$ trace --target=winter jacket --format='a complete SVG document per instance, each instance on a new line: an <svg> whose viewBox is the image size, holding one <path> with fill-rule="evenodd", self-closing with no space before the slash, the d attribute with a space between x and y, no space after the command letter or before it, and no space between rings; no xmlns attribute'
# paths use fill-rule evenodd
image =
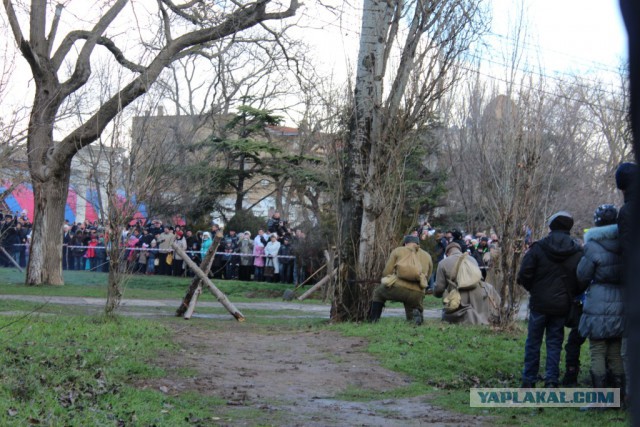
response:
<svg viewBox="0 0 640 427"><path fill-rule="evenodd" d="M265 254L265 247L263 246L255 245L253 250L254 260L254 266L259 267L264 267L265 263L264 252Z"/></svg>
<svg viewBox="0 0 640 427"><path fill-rule="evenodd" d="M277 275L279 272L279 260L277 257L281 244L277 241L270 241L265 248L265 254L267 258L265 265L274 267L274 271Z"/></svg>
<svg viewBox="0 0 640 427"><path fill-rule="evenodd" d="M541 314L556 316L563 316L568 314L572 298L579 293L576 275L577 265L582 256L582 247L572 238L568 232L558 230L550 232L548 236L534 243L523 257L516 281L530 293L529 306L531 310Z"/></svg>
<svg viewBox="0 0 640 427"><path fill-rule="evenodd" d="M601 339L621 337L624 331L622 274L623 262L617 224L591 228L585 235L584 255L578 264L577 277L583 288L588 286L581 319L579 326L579 331L582 336L592 339Z"/></svg>
<svg viewBox="0 0 640 427"><path fill-rule="evenodd" d="M204 261L206 254L211 246L213 242L211 239L207 239L203 240L201 245L200 252L201 257Z"/></svg>
<svg viewBox="0 0 640 427"><path fill-rule="evenodd" d="M244 255L240 259L240 265L245 266L253 266L253 256L245 256L253 254L253 241L248 239L241 239L238 244L238 252Z"/></svg>
<svg viewBox="0 0 640 427"><path fill-rule="evenodd" d="M624 193L624 205L620 208L617 221L620 244L623 257L627 258L629 257L628 252L634 250L633 240L631 235L633 230L634 219L631 215L632 203L635 198L635 193L632 188Z"/></svg>
<svg viewBox="0 0 640 427"><path fill-rule="evenodd" d="M288 244L281 244L278 254L280 256L279 259L280 264L286 265L294 263L293 262L293 258L288 258L288 257L293 255L293 249L291 243L286 243Z"/></svg>
<svg viewBox="0 0 640 427"><path fill-rule="evenodd" d="M187 251L187 240L184 237L180 238L175 238L174 243L184 251ZM174 254L174 259L178 260L182 260L182 258L176 250Z"/></svg>

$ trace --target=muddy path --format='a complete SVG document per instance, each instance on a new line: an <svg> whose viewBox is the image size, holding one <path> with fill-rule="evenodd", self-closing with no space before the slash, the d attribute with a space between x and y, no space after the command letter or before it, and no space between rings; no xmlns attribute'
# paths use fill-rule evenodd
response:
<svg viewBox="0 0 640 427"><path fill-rule="evenodd" d="M218 425L347 426L489 425L489 420L450 412L429 405L428 396L359 402L347 401L339 395L351 389L369 390L374 393L406 386L411 381L402 375L383 368L365 351L367 343L360 338L347 338L331 331L307 331L303 332L278 329L264 330L251 325L230 322L220 329L205 329L194 324L184 325L172 324L175 342L180 346L179 354L160 354L155 362L167 370L167 377L137 384L141 387L158 389L168 394L177 394L189 391L218 397L226 403L218 421L211 421Z"/></svg>

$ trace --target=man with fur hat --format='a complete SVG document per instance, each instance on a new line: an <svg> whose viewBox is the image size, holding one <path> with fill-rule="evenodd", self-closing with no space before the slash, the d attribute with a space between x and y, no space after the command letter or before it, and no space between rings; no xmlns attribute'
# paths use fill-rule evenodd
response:
<svg viewBox="0 0 640 427"><path fill-rule="evenodd" d="M565 322L573 298L578 292L576 269L583 253L582 247L569 235L574 222L572 217L567 211L559 211L550 217L548 221L550 232L546 237L534 243L523 257L516 281L530 293L529 306L530 312L528 326L528 334L525 346L525 356L522 383L523 388L534 387L538 377L540 352L543 337L546 335L546 366L545 387L556 387L559 383L559 366L564 334Z"/></svg>
<svg viewBox="0 0 640 427"><path fill-rule="evenodd" d="M419 246L420 242L419 237L410 235L404 237L403 246L394 249L390 255L383 272L383 279L381 284L375 289L369 314L369 322L379 321L386 300L399 301L404 303L406 317L407 321L413 321L417 324L421 324L423 319L423 301L428 280L432 273L433 266L431 256Z"/></svg>

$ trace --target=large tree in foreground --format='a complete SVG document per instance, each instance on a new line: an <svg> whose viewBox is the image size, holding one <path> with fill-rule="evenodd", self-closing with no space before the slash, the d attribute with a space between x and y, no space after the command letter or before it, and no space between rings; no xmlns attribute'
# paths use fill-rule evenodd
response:
<svg viewBox="0 0 640 427"><path fill-rule="evenodd" d="M459 69L456 65L463 54L484 28L481 0L365 0L355 86L353 111L345 144L346 148L342 163L339 225L342 273L338 282L331 316L334 321L361 320L365 318L372 291L380 276L385 258L396 236L404 198L405 164L416 144L422 144L424 136L432 126L438 102L456 81Z"/></svg>
<svg viewBox="0 0 640 427"><path fill-rule="evenodd" d="M133 10L126 10L128 0L111 0L103 9L86 11L83 15L88 20L93 12L97 15L90 28L69 31L58 43L56 38L64 8L62 4L56 5L54 14L49 20L50 1L34 0L24 11L22 2L3 0L4 9L18 48L29 65L35 85L35 93L28 128L28 163L35 199L35 215L31 249L26 284L63 284L61 261L62 240L60 231L64 218L64 210L71 170L71 160L79 150L95 141L119 112L145 93L167 66L180 58L194 54L206 54L207 44L213 41L229 40L231 44L235 35L256 26L266 27L267 21L280 20L293 16L299 7L297 0L283 2L267 0L223 2L209 1L191 1L178 5L171 0L157 0L157 10L149 12L150 3ZM108 52L130 76L130 82L121 87L104 103L94 108L88 119L70 129L55 130L61 134L54 141L54 128L61 108L70 97L91 83L92 61L99 51ZM124 51L130 52L140 48L138 64L127 58ZM147 20L138 28L123 27L130 22L142 22L142 12ZM133 40L137 35L141 38L132 50ZM77 24L88 21L76 20Z"/></svg>

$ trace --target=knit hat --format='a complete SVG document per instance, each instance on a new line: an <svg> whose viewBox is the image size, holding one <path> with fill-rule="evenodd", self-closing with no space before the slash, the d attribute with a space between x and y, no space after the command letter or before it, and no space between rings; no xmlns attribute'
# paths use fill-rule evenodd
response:
<svg viewBox="0 0 640 427"><path fill-rule="evenodd" d="M548 221L548 225L551 231L556 231L554 230L570 231L573 226L574 222L573 218L572 218L571 214L566 211L559 211L551 216Z"/></svg>
<svg viewBox="0 0 640 427"><path fill-rule="evenodd" d="M617 217L618 212L615 206L611 204L606 204L598 206L594 213L594 224L599 227L602 226L614 224L616 223Z"/></svg>
<svg viewBox="0 0 640 427"><path fill-rule="evenodd" d="M637 173L637 164L629 162L625 162L620 164L617 169L615 173L615 177L616 183L617 188L624 191L631 187L636 179Z"/></svg>
<svg viewBox="0 0 640 427"><path fill-rule="evenodd" d="M406 235L403 240L403 244L412 243L420 244L420 241L418 237L416 236L410 235Z"/></svg>

